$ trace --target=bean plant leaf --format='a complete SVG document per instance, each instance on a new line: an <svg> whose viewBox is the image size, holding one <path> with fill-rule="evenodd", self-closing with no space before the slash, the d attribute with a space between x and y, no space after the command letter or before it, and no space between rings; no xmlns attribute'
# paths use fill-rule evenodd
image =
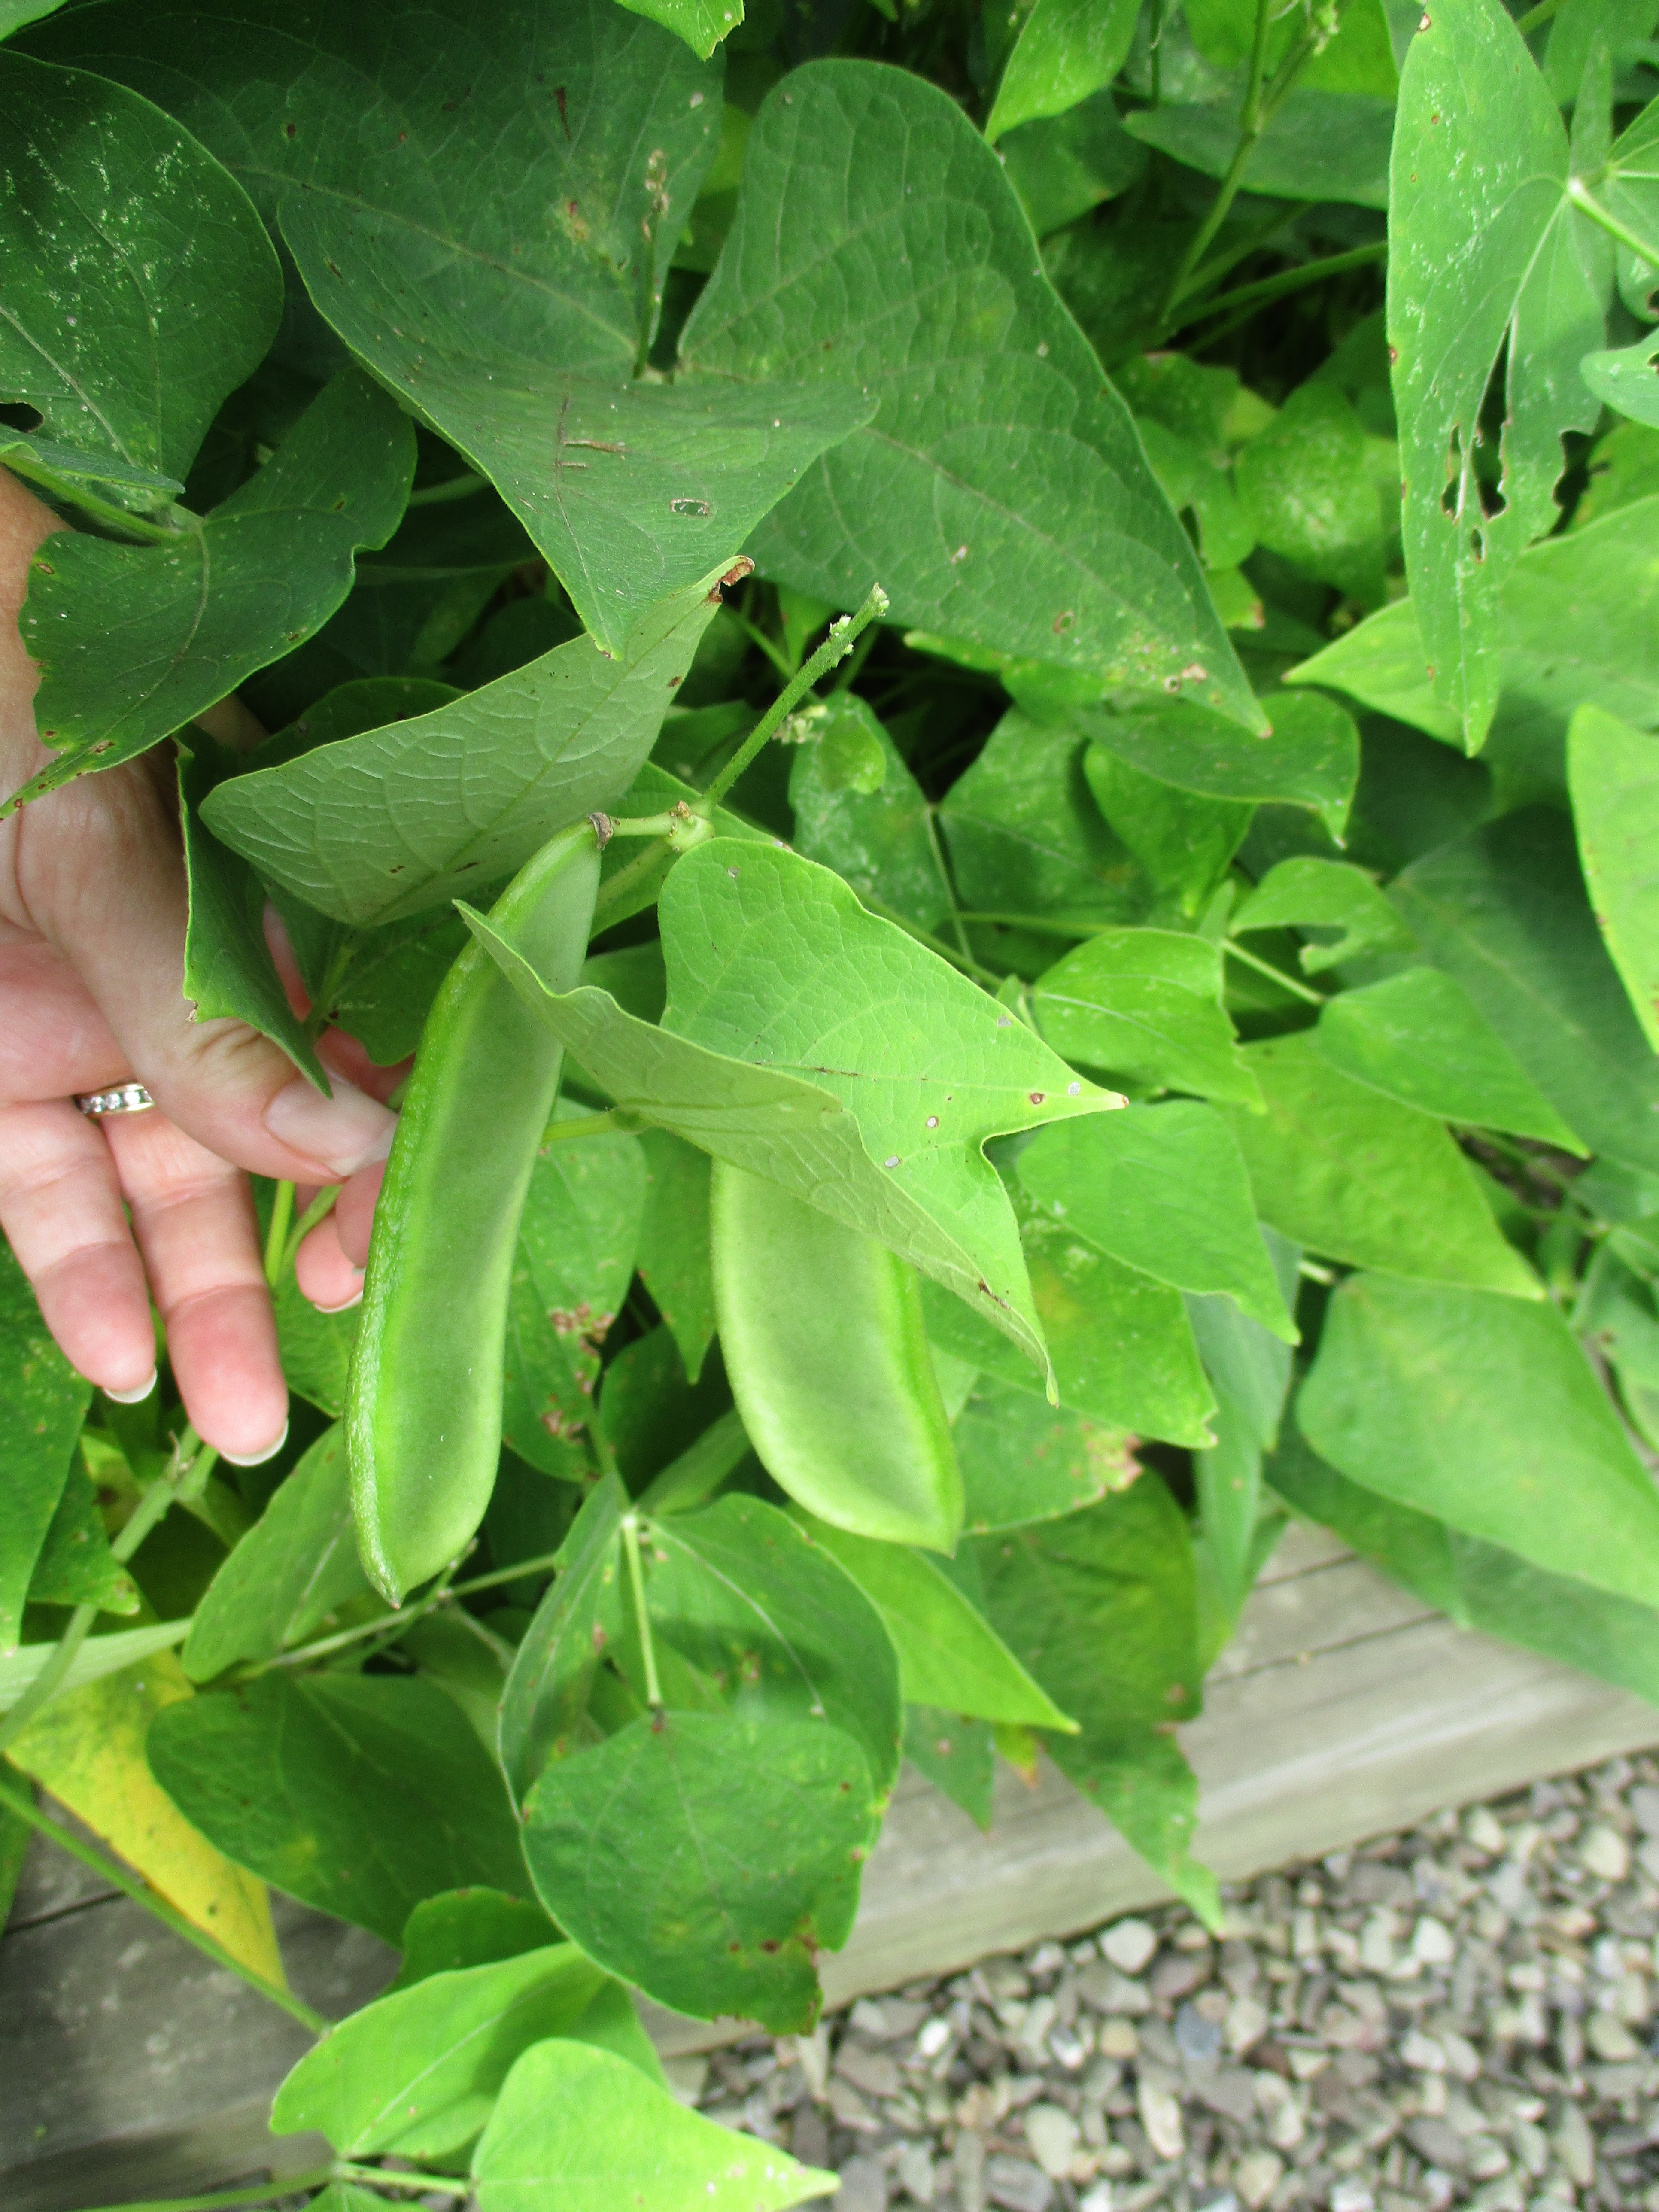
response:
<svg viewBox="0 0 1659 2212"><path fill-rule="evenodd" d="M757 2019L776 2033L810 2029L822 2002L812 1959L820 1948L838 1948L850 1932L876 1801L866 1760L854 1740L824 1723L754 1721L721 1713L659 1712L632 1721L598 1747L555 1763L544 1771L526 1802L524 1850L542 1901L591 1958L664 2003L708 2016L726 2012Z"/></svg>
<svg viewBox="0 0 1659 2212"><path fill-rule="evenodd" d="M776 2147L732 2132L680 2104L613 2054L556 2038L527 2050L509 2075L472 2164L479 2212L531 2212L556 2201L564 2212L611 2212L620 2203L708 2207L708 2212L773 2212L836 2189L836 2175L800 2165Z"/></svg>
<svg viewBox="0 0 1659 2212"><path fill-rule="evenodd" d="M8 1759L81 1820L197 1927L210 1934L252 1972L281 1989L285 1979L264 1888L169 1802L146 1763L147 1733L165 1714L191 1715L198 1701L172 1652L156 1649L141 1657L128 1642L143 1630L113 1637L92 1637L82 1650L118 1642L132 1654L128 1664L69 1691L40 1711L8 1748Z"/></svg>
<svg viewBox="0 0 1659 2212"><path fill-rule="evenodd" d="M1405 559L1438 701L1460 719L1468 750L1478 750L1492 719L1500 686L1501 602L1504 583L1523 546L1554 526L1564 431L1594 429L1598 404L1578 374L1578 362L1601 343L1610 272L1600 235L1571 204L1570 143L1558 107L1512 19L1497 0L1451 0L1428 12L1406 56L1392 156L1387 313L1405 490ZM1481 410L1500 355L1504 356L1504 424L1497 467L1482 480Z"/></svg>
<svg viewBox="0 0 1659 2212"><path fill-rule="evenodd" d="M411 2159L450 2159L474 2141L489 2118L499 2089L521 2052L546 2037L580 2034L582 2017L606 1984L604 1973L570 1944L555 1944L502 1960L430 1976L409 1989L383 1996L350 2016L302 2057L277 2090L270 2123L278 2133L320 2132L343 2156L362 2157L390 2152Z"/></svg>
<svg viewBox="0 0 1659 2212"><path fill-rule="evenodd" d="M1585 894L1571 827L1554 810L1531 806L1471 831L1413 864L1395 881L1390 892L1430 960L1459 981L1569 1127L1600 1158L1659 1174L1659 1068L1618 974L1609 958Z"/></svg>
<svg viewBox="0 0 1659 2212"><path fill-rule="evenodd" d="M1389 204L1390 143L1395 118L1395 100L1298 84L1274 107L1251 151L1248 176L1249 189L1270 198L1326 200L1381 210ZM1134 137L1207 176L1224 177L1240 143L1237 100L1165 105L1126 115L1124 126Z"/></svg>
<svg viewBox="0 0 1659 2212"><path fill-rule="evenodd" d="M621 1520L629 1505L628 1494L615 1474L605 1474L589 1493L560 1551L558 1572L519 1644L499 1712L500 1761L515 1803L521 1803L548 1761L565 1756L575 1747L575 1731L583 1718L602 1653L617 1638L620 1619Z"/></svg>
<svg viewBox="0 0 1659 2212"><path fill-rule="evenodd" d="M385 544L404 508L415 460L414 431L392 399L356 369L345 369L325 387L263 469L202 520L163 542L134 545L86 534L57 533L34 556L19 629L43 674L34 706L40 738L58 756L0 806L0 816L84 773L130 760L231 692L245 677L284 653L318 629L350 590L356 548Z"/></svg>
<svg viewBox="0 0 1659 2212"><path fill-rule="evenodd" d="M1060 1404L1107 1432L1087 1444L1062 1430L1054 1432L1061 1461L1084 1486L1116 1486L1109 1472L1119 1461L1125 1431L1200 1447L1212 1441L1206 1424L1212 1403L1179 1293L1164 1283L1117 1260L1077 1233L1067 1220L1055 1218L1018 1182L1012 1189L1036 1304L1048 1337ZM938 1347L1019 1389L1036 1390L1038 1380L1013 1349L967 1306L953 1309L936 1292L925 1287L924 1302L929 1338ZM969 1493L968 1509L970 1526L975 1508Z"/></svg>
<svg viewBox="0 0 1659 2212"><path fill-rule="evenodd" d="M1261 702L1273 726L1266 734L1243 733L1220 716L1186 703L1118 714L1075 713L1072 720L1095 742L1153 778L1207 798L1251 803L1270 802L1301 807L1315 813L1334 838L1341 838L1359 769L1358 735L1352 719L1335 702L1305 693L1268 693Z"/></svg>
<svg viewBox="0 0 1659 2212"><path fill-rule="evenodd" d="M476 1885L424 1899L412 1910L403 1935L403 1961L389 1990L407 1989L433 1975L487 1965L543 1949L556 1942L559 1933L538 1902Z"/></svg>
<svg viewBox="0 0 1659 2212"><path fill-rule="evenodd" d="M1021 27L1003 71L984 134L992 143L1021 125L1041 118L1060 115L1113 82L1127 58L1139 11L1136 0L1035 0Z"/></svg>
<svg viewBox="0 0 1659 2212"><path fill-rule="evenodd" d="M709 1256L709 1159L708 1154L661 1129L647 1129L639 1139L646 1163L646 1188L637 1255L640 1275L674 1339L690 1382L696 1384L716 1328Z"/></svg>
<svg viewBox="0 0 1659 2212"><path fill-rule="evenodd" d="M812 1540L836 1559L878 1609L897 1653L905 1704L928 1705L1011 1723L1074 1732L1075 1726L1020 1664L985 1620L937 1564L910 1547L885 1543L811 1520L796 1507L793 1513L811 1532Z"/></svg>
<svg viewBox="0 0 1659 2212"><path fill-rule="evenodd" d="M1315 1451L1357 1483L1546 1568L1650 1606L1659 1601L1659 1496L1559 1309L1382 1276L1351 1277L1333 1296L1317 1358L1297 1399L1297 1425Z"/></svg>
<svg viewBox="0 0 1659 2212"><path fill-rule="evenodd" d="M617 1133L544 1145L536 1161L520 1224L508 1310L502 1439L524 1459L556 1474L565 1472L564 1440L580 1433L590 1418L601 1348L625 1298L633 1273L645 1198L646 1160L635 1137ZM562 1101L553 1126L582 1110Z"/></svg>
<svg viewBox="0 0 1659 2212"><path fill-rule="evenodd" d="M716 1685L731 1711L757 1723L824 1720L860 1747L878 1800L884 1801L897 1777L902 1729L898 1662L881 1614L833 1545L820 1540L817 1527L754 1498L735 1497L652 1521L645 1582L655 1635Z"/></svg>
<svg viewBox="0 0 1659 2212"><path fill-rule="evenodd" d="M167 1651L183 1642L190 1624L185 1620L89 1636L75 1656L64 1680L66 1687L76 1688L120 1672L155 1653ZM31 1686L54 1655L55 1644L43 1642L23 1644L9 1654L0 1656L0 1710L9 1710Z"/></svg>
<svg viewBox="0 0 1659 2212"><path fill-rule="evenodd" d="M1643 729L1659 723L1659 498L1649 496L1597 514L1592 522L1527 550L1515 564L1504 593L1498 640L1502 684L1494 736L1535 747L1546 760L1559 743L1577 706L1594 703ZM1287 673L1286 682L1327 684L1451 744L1461 743L1462 723L1435 692L1415 597L1390 605Z"/></svg>
<svg viewBox="0 0 1659 2212"><path fill-rule="evenodd" d="M1147 904L1149 887L1133 854L1103 818L1083 769L1087 746L1075 733L1046 727L1016 708L1005 716L973 764L952 786L939 811L957 884L966 909L1009 916L1062 913L1090 922L1137 921Z"/></svg>
<svg viewBox="0 0 1659 2212"><path fill-rule="evenodd" d="M1220 951L1206 939L1171 931L1108 928L1100 932L1038 976L1031 996L1040 1033L1068 1060L1132 1079L1261 1109L1260 1090L1237 1050L1232 1027L1221 1006Z"/></svg>
<svg viewBox="0 0 1659 2212"><path fill-rule="evenodd" d="M1636 422L1652 427L1659 427L1659 374L1656 374L1656 361L1659 359L1659 341L1651 334L1630 348L1588 354L1580 364L1580 373L1591 392L1607 404Z"/></svg>
<svg viewBox="0 0 1659 2212"><path fill-rule="evenodd" d="M475 1881L520 1892L526 1879L510 1809L497 1771L458 1707L438 1686L417 1678L325 1674L298 1677L276 1671L232 1691L202 1696L158 1713L147 1741L150 1771L185 1818L229 1858L302 1901L398 1943L410 1911L422 1898Z"/></svg>
<svg viewBox="0 0 1659 2212"><path fill-rule="evenodd" d="M1037 1134L1019 1153L1017 1171L1023 1186L1046 1212L1098 1249L1159 1281L1194 1293L1227 1293L1248 1314L1288 1343L1297 1338L1260 1235L1244 1164L1227 1122L1212 1107L1177 1100L1055 1127Z"/></svg>
<svg viewBox="0 0 1659 2212"><path fill-rule="evenodd" d="M1344 1074L1432 1117L1528 1136L1582 1154L1586 1149L1455 976L1433 967L1413 966L1374 984L1342 992L1326 1003L1312 1036L1319 1052Z"/></svg>
<svg viewBox="0 0 1659 2212"><path fill-rule="evenodd" d="M848 380L878 402L874 421L827 453L747 544L765 572L827 603L847 604L879 577L898 623L1120 682L1175 686L1255 730L1262 720L1205 588L1194 553L1146 467L1130 417L1036 261L1028 221L994 153L951 98L916 76L863 61L809 63L765 100L751 127L738 204L720 264L688 320L681 357L697 376L748 381Z"/></svg>
<svg viewBox="0 0 1659 2212"><path fill-rule="evenodd" d="M93 76L51 66L14 52L0 56L0 246L8 266L7 314L0 328L0 398L37 410L41 420L33 433L0 428L0 451L11 468L73 498L84 485L112 507L156 508L177 494L219 403L254 370L275 335L283 299L278 260L245 192L210 155L148 100Z"/></svg>
<svg viewBox="0 0 1659 2212"><path fill-rule="evenodd" d="M1513 1553L1479 1540L1442 1520L1395 1502L1349 1480L1318 1458L1300 1436L1291 1433L1267 1465L1273 1490L1299 1515L1322 1526L1458 1624L1540 1652L1653 1701L1659 1694L1659 1616L1652 1608L1523 1560Z"/></svg>
<svg viewBox="0 0 1659 2212"><path fill-rule="evenodd" d="M274 216L314 302L360 360L493 481L568 590L586 630L614 653L646 609L690 583L745 534L821 451L867 418L872 403L841 380L817 389L686 390L636 378L655 325L672 253L720 137L721 68L696 59L673 33L598 0L545 13L523 1L492 16L488 38L456 0L436 18L409 0L381 0L298 28L279 0L205 27L192 14L158 8L132 27L100 10L56 40L169 101ZM246 70L247 38L258 42L258 82ZM275 97L284 119L278 136L266 121Z"/></svg>
<svg viewBox="0 0 1659 2212"><path fill-rule="evenodd" d="M1366 872L1350 865L1328 861L1312 855L1293 855L1274 865L1235 911L1230 924L1231 934L1286 927L1335 933L1302 945L1297 957L1304 973L1316 974L1368 954L1412 950L1413 939L1386 897Z"/></svg>
<svg viewBox="0 0 1659 2212"><path fill-rule="evenodd" d="M1044 1747L1064 1773L1112 1820L1136 1850L1206 1922L1216 1923L1220 1908L1212 1875L1189 1856L1197 1808L1197 1784L1170 1730L1198 1710L1202 1672L1197 1648L1196 1585L1187 1520L1163 1482L1145 1476L1121 1495L1066 1518L973 1541L971 1553L981 1573L992 1625L1079 1726L1077 1735L1048 1735Z"/></svg>
<svg viewBox="0 0 1659 2212"><path fill-rule="evenodd" d="M336 1608L368 1592L369 1585L357 1556L349 1495L343 1431L333 1425L311 1447L273 1495L264 1514L225 1560L196 1609L182 1655L185 1672L196 1681L207 1681L239 1661L265 1661L327 1626Z"/></svg>
<svg viewBox="0 0 1659 2212"><path fill-rule="evenodd" d="M952 1709L907 1705L906 1758L925 1778L965 1812L988 1834L992 1828L994 1772L994 1747L993 1723L963 1717Z"/></svg>
<svg viewBox="0 0 1659 2212"><path fill-rule="evenodd" d="M827 710L818 735L802 744L790 775L789 793L797 849L839 873L866 904L930 930L950 910L951 899L926 798L889 735L863 701L845 693L828 706L839 710L833 723ZM880 747L883 778L873 791L862 791L845 782L832 786L823 747L839 726L855 719Z"/></svg>
<svg viewBox="0 0 1659 2212"><path fill-rule="evenodd" d="M1575 715L1569 733L1567 766L1578 846L1589 896L1610 955L1650 1043L1659 1052L1659 737L1636 730L1594 707L1584 707Z"/></svg>
<svg viewBox="0 0 1659 2212"><path fill-rule="evenodd" d="M1246 1053L1267 1103L1262 1118L1234 1112L1231 1120L1261 1217L1293 1241L1337 1259L1425 1281L1497 1291L1523 1300L1541 1298L1541 1287L1521 1258L1503 1239L1466 1162L1443 1126L1341 1073L1323 1056L1311 1035L1305 1032L1251 1046Z"/></svg>
<svg viewBox="0 0 1659 2212"><path fill-rule="evenodd" d="M1131 1435L1085 1415L1052 1408L1026 1388L981 1375L956 1422L954 1434L964 1485L966 1530L975 1534L1062 1517L1127 1486L1139 1473Z"/></svg>
<svg viewBox="0 0 1659 2212"><path fill-rule="evenodd" d="M32 1290L8 1243L0 1237L0 1464L7 1471L0 1486L0 1657L16 1650L29 1583L65 1486L77 1435L91 1395L91 1387L71 1368L50 1336Z"/></svg>
<svg viewBox="0 0 1659 2212"><path fill-rule="evenodd" d="M79 1457L71 1459L67 1476L29 1580L27 1595L29 1604L92 1605L110 1614L131 1614L138 1611L141 1601L137 1585L113 1556L99 1507L99 1495ZM21 1657L32 1647L21 1647L14 1657Z"/></svg>
<svg viewBox="0 0 1659 2212"><path fill-rule="evenodd" d="M427 910L508 876L556 831L625 792L645 762L667 708L715 610L721 566L651 610L619 656L607 655L591 637L574 639L523 668L430 711L312 749L279 766L252 769L219 787L203 809L210 828L260 871L323 912L356 925L378 925Z"/></svg>
<svg viewBox="0 0 1659 2212"><path fill-rule="evenodd" d="M732 0L730 6L720 5L720 0L621 0L621 3L637 14L661 24L684 40L700 58L708 60L717 45L744 21L743 0Z"/></svg>
<svg viewBox="0 0 1659 2212"><path fill-rule="evenodd" d="M263 933L266 890L245 860L220 843L201 820L200 805L216 781L215 762L180 740L179 746L179 817L189 893L183 988L199 1021L225 1017L241 1020L279 1044L325 1094L331 1090L328 1077L303 1022L292 1010Z"/></svg>
<svg viewBox="0 0 1659 2212"><path fill-rule="evenodd" d="M659 905L670 987L663 1027L705 1048L805 1079L838 1097L854 1115L868 1156L964 1248L984 1255L983 1278L1020 1310L1020 1286L1012 1220L1000 1182L981 1150L988 1137L1113 1107L1115 1097L1074 1076L1050 1049L941 959L892 925L869 915L836 876L781 848L743 846L715 840L687 855L672 873Z"/></svg>

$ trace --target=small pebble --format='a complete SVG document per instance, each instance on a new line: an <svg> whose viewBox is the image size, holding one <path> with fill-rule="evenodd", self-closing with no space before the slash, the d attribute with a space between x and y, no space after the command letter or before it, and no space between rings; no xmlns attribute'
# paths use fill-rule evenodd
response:
<svg viewBox="0 0 1659 2212"><path fill-rule="evenodd" d="M1033 2155L1045 2174L1056 2180L1068 2173L1079 2142L1079 2127L1070 2113L1054 2105L1038 2103L1028 2108L1024 2115L1024 2134Z"/></svg>
<svg viewBox="0 0 1659 2212"><path fill-rule="evenodd" d="M1159 1941L1156 1931L1145 1919L1131 1918L1118 1922L1105 1931L1098 1939L1101 1954L1123 1974L1139 1975L1155 1954Z"/></svg>
<svg viewBox="0 0 1659 2212"><path fill-rule="evenodd" d="M1578 1856L1584 1867L1600 1880L1614 1883L1623 1881L1629 1869L1630 1850L1623 1837L1616 1830L1601 1824L1591 1828L1578 1844Z"/></svg>

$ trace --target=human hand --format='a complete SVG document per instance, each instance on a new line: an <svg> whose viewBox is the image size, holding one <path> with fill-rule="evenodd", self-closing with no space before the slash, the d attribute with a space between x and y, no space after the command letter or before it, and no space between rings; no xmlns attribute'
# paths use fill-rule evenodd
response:
<svg viewBox="0 0 1659 2212"><path fill-rule="evenodd" d="M169 1359L187 1414L204 1442L235 1464L268 1458L285 1436L287 1401L246 1170L312 1188L341 1183L340 1201L301 1252L300 1285L319 1306L337 1310L360 1294L372 1211L396 1118L365 1087L378 1075L349 1038L324 1039L323 1055L345 1075L325 1100L274 1043L234 1019L195 1020L182 988L187 898L171 750L160 747L131 763L78 779L0 822L0 1222L60 1347L80 1372L120 1400L146 1396L155 1372L151 1298L166 1325ZM33 551L59 523L15 477L0 469L0 795L11 793L50 757L36 738L31 702L39 679L15 628ZM72 1098L136 1079L153 1095L156 1110L88 1120Z"/></svg>

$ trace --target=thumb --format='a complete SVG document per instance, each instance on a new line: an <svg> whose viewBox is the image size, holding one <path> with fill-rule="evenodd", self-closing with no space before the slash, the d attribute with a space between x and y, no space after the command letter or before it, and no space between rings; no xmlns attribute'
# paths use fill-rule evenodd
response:
<svg viewBox="0 0 1659 2212"><path fill-rule="evenodd" d="M169 753L154 753L125 766L81 778L28 805L17 819L16 876L19 894L30 921L76 969L139 1079L172 1121L217 1156L252 1172L298 1182L340 1182L389 1152L397 1117L366 1093L336 1078L331 1098L323 1097L276 1046L241 1021L222 1018L198 1021L183 990L188 896Z"/></svg>

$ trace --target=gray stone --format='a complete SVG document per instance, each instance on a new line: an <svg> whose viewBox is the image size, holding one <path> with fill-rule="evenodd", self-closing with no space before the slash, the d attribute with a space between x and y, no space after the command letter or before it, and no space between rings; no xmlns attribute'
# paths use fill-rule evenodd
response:
<svg viewBox="0 0 1659 2212"><path fill-rule="evenodd" d="M1467 2168L1469 2154L1466 2141L1457 2130L1443 2118L1425 2115L1407 2121L1405 2130L1407 2140L1427 2165L1438 2167L1449 2173L1460 2172Z"/></svg>
<svg viewBox="0 0 1659 2212"><path fill-rule="evenodd" d="M1201 2063L1218 2059L1222 2050L1224 2036L1221 2023L1204 2016L1191 2002L1181 2004L1174 2022L1174 2037L1183 2057L1190 2062Z"/></svg>
<svg viewBox="0 0 1659 2212"><path fill-rule="evenodd" d="M1048 2212L1054 2200L1054 2185L1037 2166L1028 2161L999 2154L986 2160L985 2185L989 2202L1003 2209L1003 2212ZM837 2200L837 2212L843 2211Z"/></svg>
<svg viewBox="0 0 1659 2212"><path fill-rule="evenodd" d="M897 2094L902 2083L897 2063L887 2052L870 2050L867 2046L848 2042L838 2048L834 2059L834 2071L867 2095L887 2098Z"/></svg>
<svg viewBox="0 0 1659 2212"><path fill-rule="evenodd" d="M885 2212L889 2203L888 2173L877 2159L863 2154L850 2158L841 2168L841 2186L834 2200L836 2212Z"/></svg>

